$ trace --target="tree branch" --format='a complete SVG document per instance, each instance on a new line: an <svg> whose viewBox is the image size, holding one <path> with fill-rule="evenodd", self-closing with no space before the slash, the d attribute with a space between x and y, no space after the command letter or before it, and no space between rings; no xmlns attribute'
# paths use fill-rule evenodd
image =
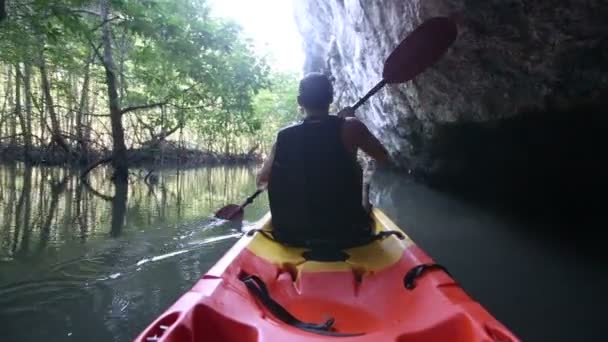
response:
<svg viewBox="0 0 608 342"><path fill-rule="evenodd" d="M70 9L69 11L73 13L88 14L94 16L100 17L101 15L101 14L90 10L84 9Z"/></svg>
<svg viewBox="0 0 608 342"><path fill-rule="evenodd" d="M99 59L104 66L105 67L107 68L103 56L99 50L100 49L102 45L101 43L96 46L91 38L87 33L86 35L85 35L90 45L98 59Z"/></svg>
<svg viewBox="0 0 608 342"><path fill-rule="evenodd" d="M113 200L113 197L103 194L94 189L89 183L87 179L84 176L82 179L82 184L93 194L98 197L99 197L104 200L109 202Z"/></svg>
<svg viewBox="0 0 608 342"><path fill-rule="evenodd" d="M169 102L165 101L162 101L164 102L160 102L142 105L128 107L121 110L121 115L123 115L129 112L135 111L137 110L146 109L163 106L167 104Z"/></svg>
<svg viewBox="0 0 608 342"><path fill-rule="evenodd" d="M85 178L89 172L93 170L95 168L103 164L109 163L113 159L110 155L110 157L104 158L99 160L88 167L81 173L81 178L85 179Z"/></svg>
<svg viewBox="0 0 608 342"><path fill-rule="evenodd" d="M142 144L142 139L140 134L140 130L136 128L136 122L134 122L133 116L128 116L129 122L133 131L134 138L136 139L136 143L140 145ZM133 145L133 143L131 147L132 149ZM136 118L139 119L139 117Z"/></svg>
<svg viewBox="0 0 608 342"><path fill-rule="evenodd" d="M76 136L67 132L62 132L63 137L66 139L71 140L77 142L80 146L91 145L96 146L103 149L107 149L104 145L100 143L95 139L88 139L84 138L80 139Z"/></svg>
<svg viewBox="0 0 608 342"><path fill-rule="evenodd" d="M115 20L124 19L120 17L114 17L103 21L90 30L90 32L94 32L98 30L100 28L107 23L111 22Z"/></svg>
<svg viewBox="0 0 608 342"><path fill-rule="evenodd" d="M87 117L88 116L95 117L110 117L110 114L102 114L90 113L86 113ZM81 113L84 114L85 114L85 113Z"/></svg>
<svg viewBox="0 0 608 342"><path fill-rule="evenodd" d="M161 134L158 138L159 140L163 140L167 138L171 135L174 134L177 130L181 128L181 124L179 122L175 127L166 132L162 133Z"/></svg>
<svg viewBox="0 0 608 342"><path fill-rule="evenodd" d="M60 105L54 105L53 108L56 108L65 110L69 113L79 113L79 111L75 109ZM89 113L82 112L79 114L95 117L110 117L110 114Z"/></svg>
<svg viewBox="0 0 608 342"><path fill-rule="evenodd" d="M104 121L100 120L97 120L97 123L102 126L105 129L105 133L110 136L112 135L112 131L111 130ZM99 135L99 133L95 131L92 132L94 132Z"/></svg>
<svg viewBox="0 0 608 342"><path fill-rule="evenodd" d="M155 134L155 130L153 126L149 125L142 120L139 116L136 116L136 119L140 125L141 125L148 130L150 135L151 139L154 138Z"/></svg>

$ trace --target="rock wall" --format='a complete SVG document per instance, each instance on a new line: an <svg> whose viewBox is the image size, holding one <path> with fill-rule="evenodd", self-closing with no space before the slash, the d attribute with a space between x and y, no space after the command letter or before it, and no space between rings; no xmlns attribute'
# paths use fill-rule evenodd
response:
<svg viewBox="0 0 608 342"><path fill-rule="evenodd" d="M424 20L434 16L452 16L458 22L459 38L441 61L407 84L387 86L358 111L358 115L383 142L399 165L437 184L471 186L502 185L501 191L521 191L522 187L544 185L539 192L562 187L592 187L603 180L603 171L597 166L607 158L602 137L607 124L605 109L608 85L608 2L604 0L409 0L295 0L297 22L304 40L306 59L305 71L323 71L332 75L335 82L337 107L351 105L380 79L384 60L401 40ZM576 186L566 180L578 177Z"/></svg>

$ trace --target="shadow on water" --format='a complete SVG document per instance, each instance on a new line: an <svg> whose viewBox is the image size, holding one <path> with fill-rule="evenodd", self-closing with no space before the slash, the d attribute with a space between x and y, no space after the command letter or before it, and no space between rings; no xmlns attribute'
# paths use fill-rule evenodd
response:
<svg viewBox="0 0 608 342"><path fill-rule="evenodd" d="M578 253L587 254L592 262L602 257L601 228L607 226L603 198L608 190L605 168L608 157L605 135L608 128L607 103L598 91L593 97L587 97L581 101L569 101L560 97L547 97L544 108L521 108L519 115L486 122L469 122L447 123L438 125L436 134L441 137L427 152L437 158L435 174L427 179L428 183L458 199L528 224L517 224L522 234L545 240L550 239L562 248L575 247Z"/></svg>
<svg viewBox="0 0 608 342"><path fill-rule="evenodd" d="M386 211L410 236L416 243L438 262L446 266L467 292L525 341L590 341L603 340L604 332L604 312L608 302L607 297L602 295L608 285L608 274L602 254L604 249L594 247L602 244L601 240L595 239L597 232L588 227L584 228L569 221L560 221L558 213L553 217L527 217L506 203L468 201L452 193L443 192L390 172L379 172L373 178L371 202ZM591 234L593 238L586 238L584 234ZM570 234L554 234L559 231Z"/></svg>
<svg viewBox="0 0 608 342"><path fill-rule="evenodd" d="M84 182L77 170L31 167L18 164L0 167L0 319L5 327L0 332L0 341L15 341L63 340L128 341L193 284L235 241L240 234L240 228L212 219L211 215L218 208L228 203L239 203L255 189L253 169L216 167L187 170L163 170L158 173L157 184L144 183L143 177L132 176L128 185L115 185L110 179L108 170L98 169ZM265 201L261 198L248 207L244 224L259 219L267 210Z"/></svg>

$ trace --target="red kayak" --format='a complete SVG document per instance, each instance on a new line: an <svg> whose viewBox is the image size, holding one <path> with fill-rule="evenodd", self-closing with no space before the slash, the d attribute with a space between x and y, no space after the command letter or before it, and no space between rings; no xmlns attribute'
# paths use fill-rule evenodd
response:
<svg viewBox="0 0 608 342"><path fill-rule="evenodd" d="M512 342L520 340L465 292L443 267L438 265L381 211L375 208L373 213L376 234L368 243L342 252L314 251L284 246L273 240L270 214L266 215L249 234L242 237L195 285L142 332L135 340L139 342L159 341L176 342L189 341L238 342L299 341L319 341L338 340L346 342L381 341L409 342L422 341L463 341Z"/></svg>

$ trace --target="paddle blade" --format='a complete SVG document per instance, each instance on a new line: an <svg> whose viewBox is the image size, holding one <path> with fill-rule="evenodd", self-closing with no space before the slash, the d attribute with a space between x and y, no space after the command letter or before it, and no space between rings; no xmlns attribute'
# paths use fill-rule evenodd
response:
<svg viewBox="0 0 608 342"><path fill-rule="evenodd" d="M242 220L244 216L244 212L242 208L238 205L232 204L230 204L220 209L215 213L215 217L221 219L233 221L240 221Z"/></svg>
<svg viewBox="0 0 608 342"><path fill-rule="evenodd" d="M383 77L387 83L401 83L409 81L439 60L456 39L457 35L457 27L454 21L446 17L435 17L426 21L416 28L412 33L408 35L390 55L387 59L384 66Z"/></svg>

